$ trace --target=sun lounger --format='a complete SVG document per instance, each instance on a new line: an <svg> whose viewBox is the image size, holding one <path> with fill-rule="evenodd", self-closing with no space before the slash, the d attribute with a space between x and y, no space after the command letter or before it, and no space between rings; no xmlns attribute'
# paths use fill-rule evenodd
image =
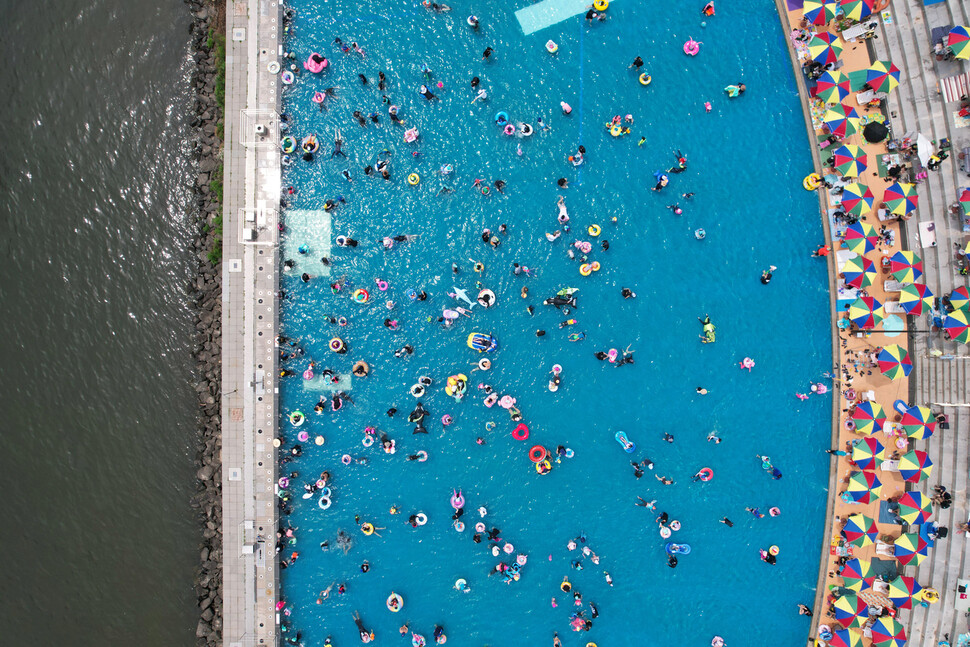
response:
<svg viewBox="0 0 970 647"><path fill-rule="evenodd" d="M918 224L919 232L919 236L921 247L926 248L931 247L935 247L937 243L935 228L935 223L932 221L925 221Z"/></svg>
<svg viewBox="0 0 970 647"><path fill-rule="evenodd" d="M894 557L894 545L886 543L878 540L875 544L875 548L876 554L890 557Z"/></svg>
<svg viewBox="0 0 970 647"><path fill-rule="evenodd" d="M904 284L894 280L885 280L884 283L884 290L887 292L900 292L904 285Z"/></svg>
<svg viewBox="0 0 970 647"><path fill-rule="evenodd" d="M888 301L883 304L886 312L892 314L905 314L905 311L901 305L898 301Z"/></svg>
<svg viewBox="0 0 970 647"><path fill-rule="evenodd" d="M882 471L891 472L899 472L899 461L895 460L886 460L881 463L880 468Z"/></svg>

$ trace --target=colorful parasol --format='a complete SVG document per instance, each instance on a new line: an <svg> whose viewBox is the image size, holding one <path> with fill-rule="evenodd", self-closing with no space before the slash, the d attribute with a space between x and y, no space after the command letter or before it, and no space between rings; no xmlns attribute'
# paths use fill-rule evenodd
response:
<svg viewBox="0 0 970 647"><path fill-rule="evenodd" d="M912 577L898 576L889 582L889 591L887 596L897 608L906 609L912 608L911 602L914 597L919 600L919 594L923 587Z"/></svg>
<svg viewBox="0 0 970 647"><path fill-rule="evenodd" d="M858 471L851 475L845 492L849 499L856 503L867 504L873 500L878 499L881 493L882 484L873 471Z"/></svg>
<svg viewBox="0 0 970 647"><path fill-rule="evenodd" d="M933 299L933 295L926 285L913 283L903 287L900 293L899 302L906 314L911 315L918 316L922 314L924 305L932 308Z"/></svg>
<svg viewBox="0 0 970 647"><path fill-rule="evenodd" d="M827 644L831 647L863 647L862 637L857 633L845 628L832 631L832 636Z"/></svg>
<svg viewBox="0 0 970 647"><path fill-rule="evenodd" d="M904 493L898 502L899 506L899 515L907 524L914 525L926 523L933 516L931 499L922 493L917 491L910 491Z"/></svg>
<svg viewBox="0 0 970 647"><path fill-rule="evenodd" d="M917 209L918 197L914 184L896 182L885 189L883 200L886 204L888 210L893 214L903 216Z"/></svg>
<svg viewBox="0 0 970 647"><path fill-rule="evenodd" d="M919 533L906 533L897 538L895 542L894 555L901 565L907 565L913 563L918 564L927 557L928 551L928 544Z"/></svg>
<svg viewBox="0 0 970 647"><path fill-rule="evenodd" d="M856 592L860 591L865 587L870 586L875 576L869 559L853 558L845 564L840 572L843 582L844 587Z"/></svg>
<svg viewBox="0 0 970 647"><path fill-rule="evenodd" d="M857 256L847 260L841 271L844 276L845 284L860 289L867 287L873 284L877 274L874 263L864 256Z"/></svg>
<svg viewBox="0 0 970 647"><path fill-rule="evenodd" d="M843 627L858 627L865 623L868 618L868 603L855 593L849 593L837 599L833 606L835 618Z"/></svg>
<svg viewBox="0 0 970 647"><path fill-rule="evenodd" d="M968 321L967 312L963 310L956 310L945 317L943 327L946 334L951 340L966 344L970 343L970 324Z"/></svg>
<svg viewBox="0 0 970 647"><path fill-rule="evenodd" d="M907 481L915 483L928 478L932 471L933 463L926 452L918 450L911 450L901 457L899 463L899 471L901 476Z"/></svg>
<svg viewBox="0 0 970 647"><path fill-rule="evenodd" d="M842 210L852 215L861 216L871 211L874 201L874 195L868 186L856 182L844 184L841 200Z"/></svg>
<svg viewBox="0 0 970 647"><path fill-rule="evenodd" d="M918 440L926 439L933 435L937 423L930 409L924 406L915 405L907 407L900 420L900 424L908 437Z"/></svg>
<svg viewBox="0 0 970 647"><path fill-rule="evenodd" d="M871 629L873 647L904 647L906 643L906 637L905 632L901 624L894 617L888 616L877 618Z"/></svg>
<svg viewBox="0 0 970 647"><path fill-rule="evenodd" d="M923 266L921 258L911 251L899 251L890 256L890 272L897 281L904 283L914 283L923 273Z"/></svg>
<svg viewBox="0 0 970 647"><path fill-rule="evenodd" d="M828 104L839 104L850 94L850 83L848 77L838 70L826 70L819 77L817 81L816 96Z"/></svg>
<svg viewBox="0 0 970 647"><path fill-rule="evenodd" d="M884 317L884 311L881 303L872 297L859 297L849 307L848 315L850 320L854 323L861 329L872 329L882 321Z"/></svg>
<svg viewBox="0 0 970 647"><path fill-rule="evenodd" d="M875 437L867 437L856 442L853 446L851 455L851 459L861 470L875 470L885 459L885 448Z"/></svg>
<svg viewBox="0 0 970 647"><path fill-rule="evenodd" d="M833 167L845 177L858 177L867 169L867 156L865 152L861 147L851 144L847 144L842 146L834 152Z"/></svg>
<svg viewBox="0 0 970 647"><path fill-rule="evenodd" d="M865 70L865 81L875 92L888 93L895 89L899 83L900 71L892 62L878 60Z"/></svg>
<svg viewBox="0 0 970 647"><path fill-rule="evenodd" d="M970 295L966 286L961 286L956 288L947 296L951 306L955 309L966 311L970 310Z"/></svg>
<svg viewBox="0 0 970 647"><path fill-rule="evenodd" d="M878 534L878 529L874 520L866 515L862 514L853 514L848 517L842 531L848 543L852 544L861 548L873 544Z"/></svg>
<svg viewBox="0 0 970 647"><path fill-rule="evenodd" d="M829 32L818 32L807 43L808 52L811 59L823 65L834 64L836 63L843 50L839 37Z"/></svg>
<svg viewBox="0 0 970 647"><path fill-rule="evenodd" d="M831 133L843 138L850 136L858 132L860 124L860 117L853 107L840 104L829 107L823 114L822 122L829 130Z"/></svg>
<svg viewBox="0 0 970 647"><path fill-rule="evenodd" d="M892 344L881 348L877 354L877 361L880 371L892 381L901 377L907 377L912 370L913 366L906 349L897 344Z"/></svg>
<svg viewBox="0 0 970 647"><path fill-rule="evenodd" d="M862 255L875 249L875 245L879 238L875 228L870 224L861 222L857 222L848 226L843 237L843 245L853 252Z"/></svg>
<svg viewBox="0 0 970 647"><path fill-rule="evenodd" d="M859 23L865 18L873 14L873 0L840 0L839 3L843 11L845 17Z"/></svg>
<svg viewBox="0 0 970 647"><path fill-rule="evenodd" d="M947 36L947 45L952 51L954 56L959 59L970 60L970 32L966 26L959 25L952 28Z"/></svg>
<svg viewBox="0 0 970 647"><path fill-rule="evenodd" d="M881 431L887 418L884 408L879 404L869 400L858 403L852 410L848 418L853 421L855 428L855 432L863 435L870 436Z"/></svg>
<svg viewBox="0 0 970 647"><path fill-rule="evenodd" d="M835 2L831 0L806 0L803 4L803 15L811 24L818 25L824 25L835 18L836 10Z"/></svg>
<svg viewBox="0 0 970 647"><path fill-rule="evenodd" d="M960 196L958 200L961 205L963 209L965 214L970 214L970 187L962 191Z"/></svg>

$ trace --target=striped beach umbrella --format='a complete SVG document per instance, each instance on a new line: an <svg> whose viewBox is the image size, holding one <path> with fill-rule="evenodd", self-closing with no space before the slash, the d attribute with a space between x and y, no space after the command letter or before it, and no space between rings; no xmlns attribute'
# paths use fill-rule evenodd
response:
<svg viewBox="0 0 970 647"><path fill-rule="evenodd" d="M835 18L836 10L836 5L834 0L806 0L803 4L803 15L811 24L818 25L824 25Z"/></svg>
<svg viewBox="0 0 970 647"><path fill-rule="evenodd" d="M894 554L895 558L904 566L914 562L917 565L928 556L928 543L917 533L905 533L895 540Z"/></svg>
<svg viewBox="0 0 970 647"><path fill-rule="evenodd" d="M906 636L903 626L893 617L887 615L877 619L873 625L871 630L873 647L904 647L906 643Z"/></svg>
<svg viewBox="0 0 970 647"><path fill-rule="evenodd" d="M899 471L901 476L907 481L916 483L929 477L932 471L933 463L926 452L918 450L911 450L901 457L899 463Z"/></svg>
<svg viewBox="0 0 970 647"><path fill-rule="evenodd" d="M866 515L860 513L851 515L847 518L845 526L843 528L843 533L847 542L861 548L873 544L878 534L878 529L874 520Z"/></svg>
<svg viewBox="0 0 970 647"><path fill-rule="evenodd" d="M963 310L957 310L947 315L944 320L943 327L946 334L951 340L966 344L970 344L970 324L968 320L967 312Z"/></svg>
<svg viewBox="0 0 970 647"><path fill-rule="evenodd" d="M843 580L843 586L855 592L859 592L865 587L871 586L873 580L875 576L869 559L854 558L846 562L839 574Z"/></svg>
<svg viewBox="0 0 970 647"><path fill-rule="evenodd" d="M829 647L863 647L862 637L856 632L851 631L845 627L832 632L832 636L828 643Z"/></svg>
<svg viewBox="0 0 970 647"><path fill-rule="evenodd" d="M850 136L858 132L860 124L860 117L853 107L840 104L829 107L823 114L822 119L823 125L827 127L831 133L843 138Z"/></svg>
<svg viewBox="0 0 970 647"><path fill-rule="evenodd" d="M828 104L839 104L850 94L850 82L847 76L840 71L836 70L826 70L817 78L816 96L824 102Z"/></svg>
<svg viewBox="0 0 970 647"><path fill-rule="evenodd" d="M834 152L833 167L845 177L858 177L867 169L867 156L864 150L856 145L848 144L842 146Z"/></svg>
<svg viewBox="0 0 970 647"><path fill-rule="evenodd" d="M966 60L970 59L970 32L966 26L959 25L952 28L947 36L947 45L951 50L956 58Z"/></svg>
<svg viewBox="0 0 970 647"><path fill-rule="evenodd" d="M919 491L910 491L904 493L899 502L899 515L907 524L916 525L926 523L933 515L931 499Z"/></svg>
<svg viewBox="0 0 970 647"><path fill-rule="evenodd" d="M886 204L888 210L893 214L903 216L915 210L918 204L918 197L915 185L908 183L895 182L886 189L883 196L883 200Z"/></svg>
<svg viewBox="0 0 970 647"><path fill-rule="evenodd" d="M854 473L850 477L845 492L848 498L855 503L867 504L874 500L878 499L881 493L882 484L873 471L859 471Z"/></svg>
<svg viewBox="0 0 970 647"><path fill-rule="evenodd" d="M880 349L877 355L877 361L880 371L892 381L901 377L907 377L912 370L913 366L906 349L897 344L891 344Z"/></svg>
<svg viewBox="0 0 970 647"><path fill-rule="evenodd" d="M842 8L845 17L853 20L859 22L873 13L873 0L840 0L839 4Z"/></svg>
<svg viewBox="0 0 970 647"><path fill-rule="evenodd" d="M849 593L837 599L833 606L835 618L843 627L860 627L868 618L868 603L864 600L854 593Z"/></svg>
<svg viewBox="0 0 970 647"><path fill-rule="evenodd" d="M905 283L914 283L923 273L923 266L921 258L911 251L898 251L891 256L890 261L890 271L894 278L900 282Z"/></svg>
<svg viewBox="0 0 970 647"><path fill-rule="evenodd" d="M899 304L907 314L917 316L922 314L924 306L932 307L933 294L925 284L917 284L913 283L903 287L900 293Z"/></svg>
<svg viewBox="0 0 970 647"><path fill-rule="evenodd" d="M970 188L963 190L958 200L961 205L963 209L965 214L970 214Z"/></svg>
<svg viewBox="0 0 970 647"><path fill-rule="evenodd" d="M918 596L923 587L912 577L898 576L889 582L889 591L887 596L897 608L909 609L913 598L920 599Z"/></svg>
<svg viewBox="0 0 970 647"><path fill-rule="evenodd" d="M877 60L870 67L866 68L865 82L876 92L889 93L899 85L900 71L895 65L888 61Z"/></svg>
<svg viewBox="0 0 970 647"><path fill-rule="evenodd" d="M842 210L850 214L861 216L870 212L874 202L874 196L871 190L868 186L856 182L844 184L841 200Z"/></svg>
<svg viewBox="0 0 970 647"><path fill-rule="evenodd" d="M807 43L808 52L811 59L823 65L832 64L836 63L843 50L839 37L829 32L818 32Z"/></svg>
<svg viewBox="0 0 970 647"><path fill-rule="evenodd" d="M964 286L960 286L952 291L948 296L948 299L952 307L955 309L966 311L970 310L970 292L968 292L968 288Z"/></svg>
<svg viewBox="0 0 970 647"><path fill-rule="evenodd" d="M846 285L861 289L872 285L877 275L877 273L873 262L864 256L857 256L847 260L842 268L841 272L844 276Z"/></svg>
<svg viewBox="0 0 970 647"><path fill-rule="evenodd" d="M870 224L861 222L857 222L848 226L843 236L843 245L852 252L858 254L863 255L875 249L875 245L879 238L875 228Z"/></svg>
<svg viewBox="0 0 970 647"><path fill-rule="evenodd" d="M849 419L853 421L855 428L855 432L866 436L870 436L881 431L887 418L884 408L879 404L869 400L858 403L852 410L849 415Z"/></svg>
<svg viewBox="0 0 970 647"><path fill-rule="evenodd" d="M848 313L849 319L861 329L872 329L882 321L884 317L884 312L882 304L872 297L859 297L850 305Z"/></svg>
<svg viewBox="0 0 970 647"><path fill-rule="evenodd" d="M853 445L851 456L851 460L862 470L875 470L885 459L885 448L875 437L867 437L860 440Z"/></svg>
<svg viewBox="0 0 970 647"><path fill-rule="evenodd" d="M933 435L937 423L932 413L928 407L917 405L906 407L901 417L900 424L908 437L916 440L920 440L928 438Z"/></svg>

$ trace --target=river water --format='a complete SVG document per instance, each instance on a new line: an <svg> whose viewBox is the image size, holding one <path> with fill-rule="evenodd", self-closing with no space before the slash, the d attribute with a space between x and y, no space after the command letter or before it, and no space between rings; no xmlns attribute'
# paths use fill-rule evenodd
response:
<svg viewBox="0 0 970 647"><path fill-rule="evenodd" d="M193 271L185 209L190 171L187 154L189 13L181 1L56 0L43 6L2 0L4 65L0 67L0 294L0 492L0 541L4 565L0 588L0 634L5 644L84 645L188 645L194 640L196 613L192 581L200 535L190 500L194 492L195 412L191 350L193 328L184 288Z"/></svg>

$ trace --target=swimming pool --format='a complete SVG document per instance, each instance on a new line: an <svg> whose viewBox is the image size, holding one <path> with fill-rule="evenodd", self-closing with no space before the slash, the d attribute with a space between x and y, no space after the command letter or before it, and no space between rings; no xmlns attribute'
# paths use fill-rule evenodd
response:
<svg viewBox="0 0 970 647"><path fill-rule="evenodd" d="M403 621L429 639L435 622L443 625L452 644L547 644L555 630L567 644L636 645L707 644L718 633L730 644L787 644L804 640L807 625L794 606L813 597L826 491L831 404L827 396L796 399L828 367L831 358L825 264L809 257L822 235L815 197L799 187L811 164L792 73L773 3L723 8L702 28L699 6L646 7L621 0L611 6L607 23L588 25L580 15L524 37L513 7L473 8L483 23L477 33L465 26L465 7L443 15L400 3L298 1L289 46L301 61L316 50L331 60L320 77L304 73L282 95L293 135L319 134L322 146L312 164L296 160L284 173L284 186L295 187L283 217L294 226L282 235L283 255L297 264L283 279L282 334L301 340L308 356L346 376L358 358L370 363L369 377L343 379L354 404L315 416L320 383L303 384L307 358L286 362L280 395L285 449L296 440L285 415L298 408L309 415L303 429L327 439L280 470L300 472L290 521L297 529L299 560L281 572L283 596L307 645L356 642L355 609L381 641L394 639ZM472 527L482 504L490 511L486 521L529 558L518 583L487 576L498 560L451 525L451 489L461 488L467 501L464 522ZM499 303L443 330L437 322L455 285L475 295L476 280L495 291ZM633 506L640 495L683 523L672 539L693 546L670 570L652 512ZM527 442L515 441L507 412L483 406L482 381L515 398L532 432ZM590 632L574 636L568 625L573 604L558 589L564 575L600 612ZM430 412L427 435L414 435L406 418L415 401L407 390L423 374L436 381L422 401ZM577 455L539 477L526 453L533 444L569 446ZM470 331L493 333L500 341L487 374L471 371L479 355L464 344ZM493 122L497 111L534 125L538 116L553 129L526 138L506 137ZM334 505L322 512L316 499L299 500L301 484L329 469ZM622 429L657 466L638 481L614 434ZM576 239L591 241L602 270L584 279L566 252ZM565 543L583 532L601 561L575 571ZM382 93L401 107L401 117L421 131L416 145L404 144L403 128L389 124ZM657 194L652 172L672 166L676 148L687 154L687 169ZM563 287L578 287L578 308L566 316L541 302ZM365 426L375 426L397 442L394 456L360 444ZM558 195L565 195L573 230L550 244L543 234L555 231ZM618 367L595 359L593 352L631 345L637 363ZM471 393L459 404L442 392L448 375L468 374ZM631 135L613 139L603 126L616 114L634 116ZM318 548L340 528L355 537L350 554ZM708 312L717 327L717 343L700 344L698 318ZM391 182L362 173L389 149ZM506 222L509 230L496 251L481 242L480 233ZM506 181L505 193L484 196L471 185L476 178ZM639 54L654 81L644 88L627 65ZM316 605L317 594L333 582L347 582L347 592ZM773 482L754 455L769 454L785 476ZM385 250L378 240L395 234L419 234L419 239ZM310 98L329 86L338 96L323 113ZM754 519L744 508L780 506L781 517ZM749 87L744 97L729 101L721 88L741 80ZM352 111L379 112L381 125L358 126ZM546 389L551 367L563 366L563 383L555 394ZM355 525L355 515L387 530L366 538ZM343 54L332 41L359 42L367 57ZM475 104L468 79L478 75L489 101ZM779 565L761 563L757 550L778 544ZM384 605L392 590L405 597L405 609L394 615ZM337 334L350 346L345 356L328 353L327 342ZM337 128L350 160L329 157ZM328 246L341 233L361 241L355 250ZM711 483L691 483L690 476L706 465L716 472ZM691 36L702 43L699 57L685 57L681 45ZM367 306L354 305L349 294L361 286L373 295ZM565 160L583 143L587 163L574 168ZM511 274L513 261L538 270L534 279ZM419 85L440 83L433 103L417 94ZM419 510L430 523L415 530L405 520ZM341 465L345 453L369 458L368 465ZM428 291L428 301L412 302L405 294L411 288ZM327 284L346 275L349 284L335 297ZM757 279L770 264L778 267L767 287ZM404 459L422 448L431 455L424 464ZM322 212L325 199L347 200L328 215ZM392 352L410 342L415 355L397 359ZM725 440L719 446L704 439L714 427ZM750 373L737 366L748 355L758 363ZM583 232L594 222L604 230L595 240ZM676 484L663 487L652 474L672 475ZM456 578L467 579L471 593L453 590ZM386 93L376 88L379 69L388 77ZM619 288L632 287L638 298L624 301ZM395 332L382 326L385 317L402 322ZM326 317L348 317L347 327L329 324ZM554 57L543 46L552 38L560 48ZM492 62L481 62L486 46L495 48ZM685 212L677 217L665 206L678 202ZM557 190L558 177L570 179L569 190ZM558 102L570 103L573 113L563 117ZM437 171L446 163L456 170L445 178ZM456 421L443 429L444 413Z"/></svg>

